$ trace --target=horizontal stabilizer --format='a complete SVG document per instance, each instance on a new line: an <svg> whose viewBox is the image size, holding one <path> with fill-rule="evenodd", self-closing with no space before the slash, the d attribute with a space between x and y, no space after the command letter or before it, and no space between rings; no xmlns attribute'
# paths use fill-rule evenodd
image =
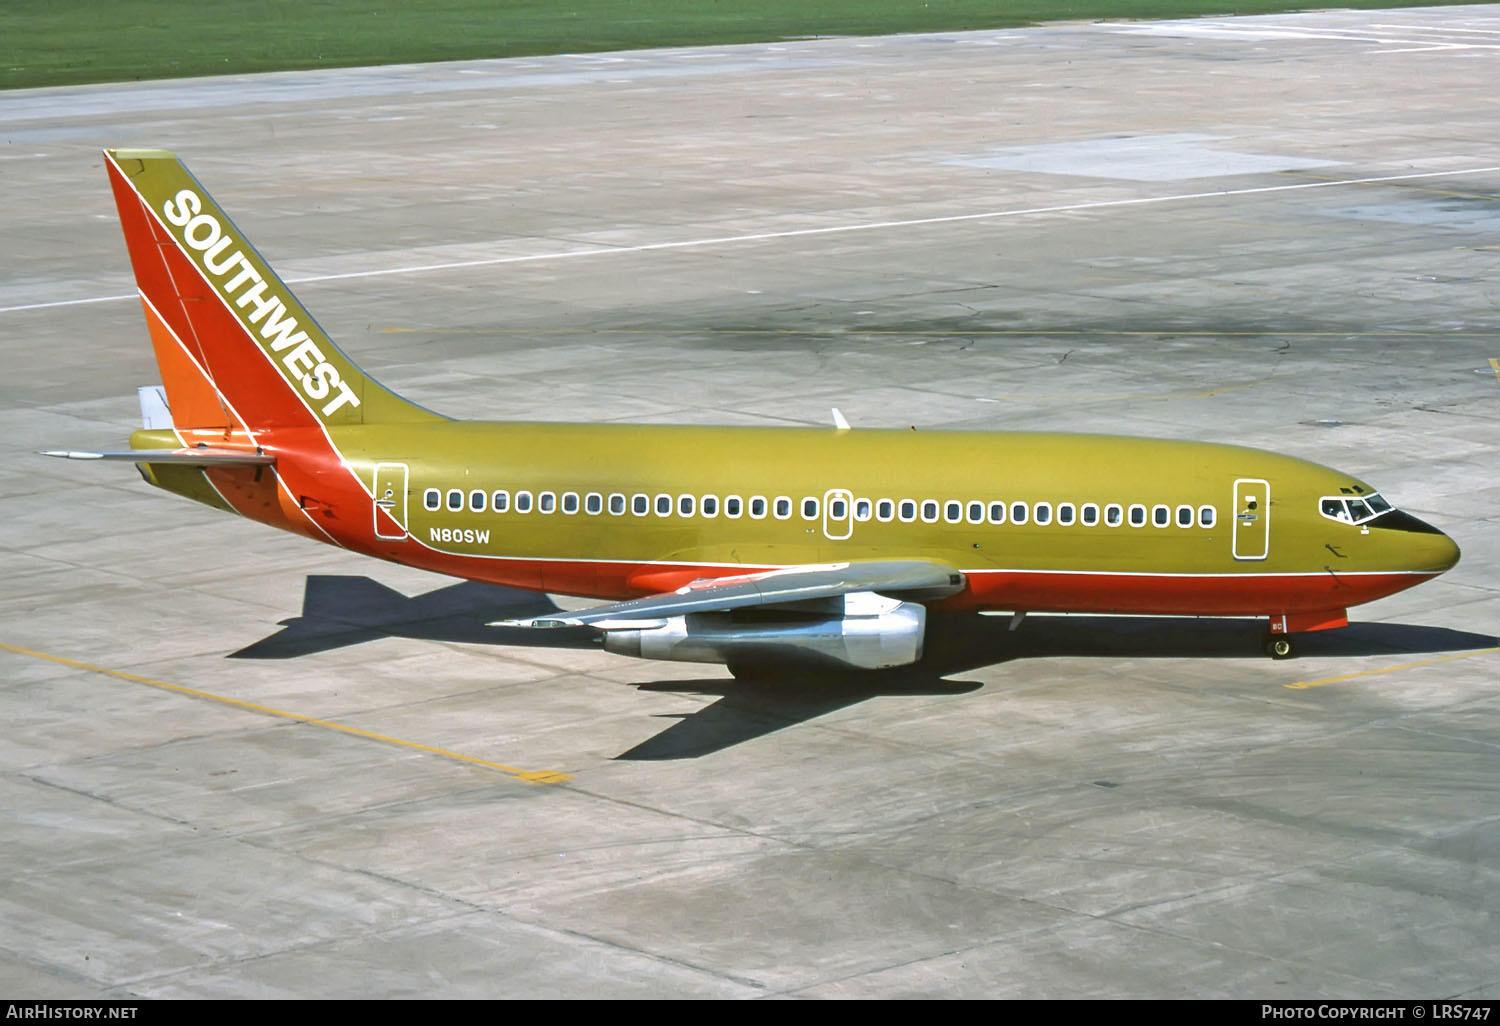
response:
<svg viewBox="0 0 1500 1026"><path fill-rule="evenodd" d="M42 451L41 455L78 460L115 460L139 463L172 464L202 466L270 466L276 462L274 455L247 450L200 447L173 450L163 449L104 451Z"/></svg>

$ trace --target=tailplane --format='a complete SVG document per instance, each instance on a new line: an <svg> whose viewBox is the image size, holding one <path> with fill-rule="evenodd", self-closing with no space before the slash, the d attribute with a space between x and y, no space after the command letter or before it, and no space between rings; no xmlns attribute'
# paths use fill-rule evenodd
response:
<svg viewBox="0 0 1500 1026"><path fill-rule="evenodd" d="M174 154L158 150L105 150L109 175L165 391L172 426L184 437L248 440L260 429L426 421L444 419L398 396L364 373L332 343L317 323Z"/></svg>

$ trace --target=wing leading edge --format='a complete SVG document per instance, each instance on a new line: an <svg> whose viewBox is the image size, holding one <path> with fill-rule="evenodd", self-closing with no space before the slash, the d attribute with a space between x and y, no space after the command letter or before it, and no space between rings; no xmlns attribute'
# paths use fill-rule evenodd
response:
<svg viewBox="0 0 1500 1026"><path fill-rule="evenodd" d="M550 628L589 626L603 631L657 627L669 619L697 613L722 612L758 606L781 606L866 592L913 601L928 601L958 593L967 585L963 574L948 566L932 562L909 560L859 562L791 567L755 574L699 580L674 592L591 608L563 615L496 622L491 626Z"/></svg>
<svg viewBox="0 0 1500 1026"><path fill-rule="evenodd" d="M590 627L601 632L606 651L648 658L727 663L734 674L791 661L848 669L870 670L909 665L921 658L927 613L922 603L958 593L968 585L962 572L934 562L899 560L799 566L752 574L697 581L675 591L550 617L496 622L492 626L540 628Z"/></svg>

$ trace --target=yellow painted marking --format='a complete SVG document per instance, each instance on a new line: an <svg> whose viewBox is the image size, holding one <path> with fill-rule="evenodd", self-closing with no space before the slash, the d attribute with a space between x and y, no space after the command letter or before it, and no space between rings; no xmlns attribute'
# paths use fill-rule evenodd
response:
<svg viewBox="0 0 1500 1026"><path fill-rule="evenodd" d="M572 779L571 775L551 770L526 770L477 758L437 747L401 739L338 723L324 720L132 674L122 672L0 642L0 649L49 661L62 665L97 673L198 698L206 699L252 711L267 714L444 757L506 773L521 781L537 784L556 784Z"/></svg>
<svg viewBox="0 0 1500 1026"><path fill-rule="evenodd" d="M1469 658L1475 656L1500 652L1500 647L1495 647L1429 659L1378 669L1357 672L1324 679L1283 685L1285 688L1303 690L1363 677L1388 673Z"/></svg>
<svg viewBox="0 0 1500 1026"><path fill-rule="evenodd" d="M1497 381L1500 381L1500 359L1490 358L1489 362L1492 368L1496 372Z"/></svg>

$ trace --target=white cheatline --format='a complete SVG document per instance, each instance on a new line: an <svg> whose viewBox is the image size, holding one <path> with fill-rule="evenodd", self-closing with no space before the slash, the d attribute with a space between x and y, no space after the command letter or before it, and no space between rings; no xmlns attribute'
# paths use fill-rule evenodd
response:
<svg viewBox="0 0 1500 1026"><path fill-rule="evenodd" d="M1346 187L1472 175L1500 171L1500 166L1483 167L1350 179L1342 179L1120 199L1000 210L922 218L861 223L615 247L596 247L547 253L393 267L363 271L282 279L289 285L500 265L705 247L774 240L1017 217L1305 190ZM61 307L135 298L131 294L2 307L0 313Z"/></svg>

